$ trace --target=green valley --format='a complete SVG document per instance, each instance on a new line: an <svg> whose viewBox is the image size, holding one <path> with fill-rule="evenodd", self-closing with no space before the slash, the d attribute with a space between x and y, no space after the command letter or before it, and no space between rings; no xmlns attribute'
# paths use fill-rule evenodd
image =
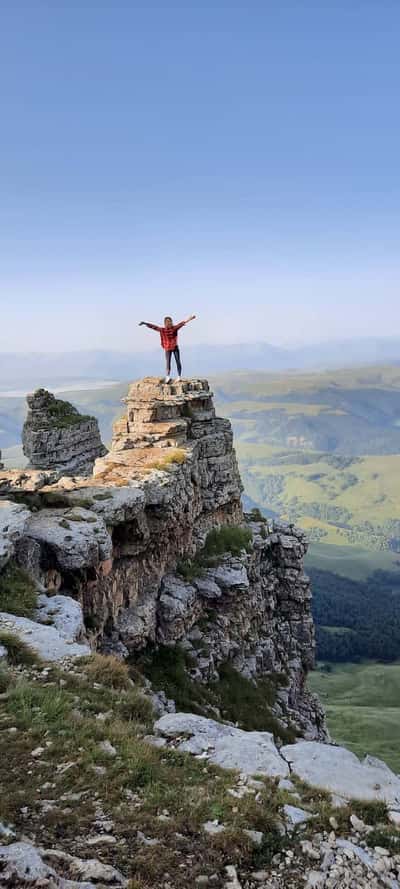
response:
<svg viewBox="0 0 400 889"><path fill-rule="evenodd" d="M400 663L384 665L373 662L360 665L348 664L332 667L329 673L320 669L309 675L309 688L319 695L327 713L328 726L333 739L339 743L344 744L359 756L363 757L367 753L382 757L393 770L400 772Z"/></svg>
<svg viewBox="0 0 400 889"><path fill-rule="evenodd" d="M343 547L351 546L363 549L400 551L400 367L391 366L309 374L233 374L214 379L219 409L232 420L236 438L236 446L249 504L299 523L309 534L311 541Z"/></svg>

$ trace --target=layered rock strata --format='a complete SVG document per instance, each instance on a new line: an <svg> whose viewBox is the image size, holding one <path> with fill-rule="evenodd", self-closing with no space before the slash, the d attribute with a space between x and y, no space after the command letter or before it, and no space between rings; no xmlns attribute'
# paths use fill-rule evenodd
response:
<svg viewBox="0 0 400 889"><path fill-rule="evenodd" d="M81 602L93 645L124 655L145 649L150 643L181 644L191 655L194 675L202 681L213 679L225 660L250 678L276 673L285 674L278 695L277 714L296 723L309 739L326 736L320 702L306 691L305 680L314 658L314 629L311 615L309 582L302 569L306 544L304 536L297 528L276 523L255 522L250 525L252 545L235 558L227 553L188 582L179 574L179 562L194 558L204 544L208 532L223 525L242 525L241 486L229 421L216 417L207 380L192 380L169 386L152 377L131 385L126 400L126 415L115 424L111 451L96 461L93 478L63 478L55 483L42 472L0 473L0 492L29 504L34 496L35 512L29 514L22 538L16 543L16 559L49 591L72 595Z"/></svg>
<svg viewBox="0 0 400 889"><path fill-rule="evenodd" d="M31 468L56 470L61 475L87 475L91 473L96 459L107 452L101 441L97 420L93 417L81 415L70 403L57 398L45 389L40 389L31 395L27 395L28 413L23 429L23 449Z"/></svg>

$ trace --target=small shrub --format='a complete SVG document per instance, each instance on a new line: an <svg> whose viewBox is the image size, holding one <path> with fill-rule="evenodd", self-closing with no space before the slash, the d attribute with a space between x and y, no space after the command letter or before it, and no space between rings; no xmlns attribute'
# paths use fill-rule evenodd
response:
<svg viewBox="0 0 400 889"><path fill-rule="evenodd" d="M7 612L19 616L32 618L37 606L37 593L33 582L27 573L15 564L10 562L5 568L0 577L0 611Z"/></svg>
<svg viewBox="0 0 400 889"><path fill-rule="evenodd" d="M41 664L41 660L37 654L24 642L11 632L3 631L0 630L0 644L3 644L7 650L7 659L10 664L15 665L23 665L28 666Z"/></svg>
<svg viewBox="0 0 400 889"><path fill-rule="evenodd" d="M250 529L239 526L230 526L226 525L219 528L214 529L209 532L205 541L203 548L192 558L183 559L178 562L176 570L186 581L190 582L196 578L203 576L207 568L216 565L220 557L229 553L235 556L240 556L244 549L250 553L251 547L252 535Z"/></svg>
<svg viewBox="0 0 400 889"><path fill-rule="evenodd" d="M127 664L114 656L110 655L95 654L89 658L83 660L85 672L89 679L102 685L116 689L121 689L128 688L130 684L129 670Z"/></svg>
<svg viewBox="0 0 400 889"><path fill-rule="evenodd" d="M249 521L256 522L267 523L267 518L263 515L258 507L254 507L250 512L245 514L245 517L249 519Z"/></svg>
<svg viewBox="0 0 400 889"><path fill-rule="evenodd" d="M211 530L207 536L202 552L207 557L215 557L230 553L235 556L239 556L243 550L250 552L252 536L250 529L241 526L233 525L226 525L216 529Z"/></svg>

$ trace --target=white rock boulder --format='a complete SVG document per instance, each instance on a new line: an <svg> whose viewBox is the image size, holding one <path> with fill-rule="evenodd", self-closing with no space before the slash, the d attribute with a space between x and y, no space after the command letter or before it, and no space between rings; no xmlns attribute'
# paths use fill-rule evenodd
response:
<svg viewBox="0 0 400 889"><path fill-rule="evenodd" d="M205 754L210 762L223 768L237 770L246 775L257 774L282 778L287 777L289 773L288 765L279 754L271 733L258 731L248 732L196 715L183 713L165 714L156 722L155 729L161 736L177 740L177 749L197 755Z"/></svg>
<svg viewBox="0 0 400 889"><path fill-rule="evenodd" d="M112 542L103 519L92 511L77 506L69 510L61 509L45 509L30 515L25 531L26 535L52 550L60 570L74 570L92 566L97 566L102 562L110 559L112 554Z"/></svg>
<svg viewBox="0 0 400 889"><path fill-rule="evenodd" d="M7 500L0 500L0 571L4 567L13 554L16 541L23 535L30 513L30 512L24 505L15 503Z"/></svg>
<svg viewBox="0 0 400 889"><path fill-rule="evenodd" d="M44 861L38 849L27 842L16 842L6 846L0 846L0 863L2 867L0 877L0 883L16 886L20 885L25 887L42 885L52 886L56 889L95 889L94 883L65 879Z"/></svg>
<svg viewBox="0 0 400 889"><path fill-rule="evenodd" d="M36 616L36 620L40 623L48 625L50 623L61 635L70 641L79 641L83 639L85 635L85 630L82 609L80 603L69 596L61 595L55 595L51 597L41 593L38 597L38 604Z"/></svg>
<svg viewBox="0 0 400 889"><path fill-rule="evenodd" d="M390 809L400 810L400 778L395 775L385 763L373 757L366 757L362 763L356 755L345 748L312 741L300 741L294 744L282 747L280 752L290 766L291 770L302 780L313 786L329 791L346 799L373 800L386 802Z"/></svg>
<svg viewBox="0 0 400 889"><path fill-rule="evenodd" d="M55 662L65 659L77 658L91 654L91 650L88 644L76 642L64 635L54 626L49 626L37 623L27 618L17 616L0 611L0 630L15 635L35 652L42 660Z"/></svg>

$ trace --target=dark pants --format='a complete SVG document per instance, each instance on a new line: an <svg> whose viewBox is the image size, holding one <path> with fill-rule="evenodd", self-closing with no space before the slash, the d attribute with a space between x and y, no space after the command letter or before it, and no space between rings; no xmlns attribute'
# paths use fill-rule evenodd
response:
<svg viewBox="0 0 400 889"><path fill-rule="evenodd" d="M169 377L171 370L171 360L173 354L174 356L179 377L181 376L182 370L179 347L177 347L173 350L165 350L166 364L166 372Z"/></svg>

